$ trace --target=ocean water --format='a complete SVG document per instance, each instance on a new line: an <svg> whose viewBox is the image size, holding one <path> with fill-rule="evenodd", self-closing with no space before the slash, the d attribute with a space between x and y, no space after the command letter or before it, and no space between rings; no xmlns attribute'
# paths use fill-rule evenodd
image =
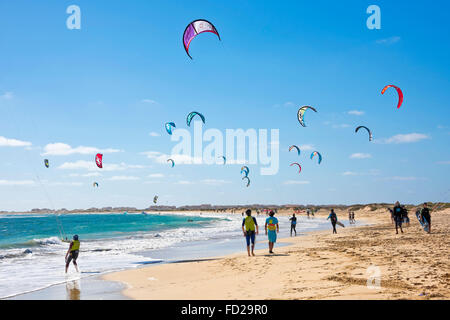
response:
<svg viewBox="0 0 450 320"><path fill-rule="evenodd" d="M132 268L155 262L160 262L162 258L152 259L152 252L157 256L163 250L182 244L207 240L216 240L224 245L231 240L242 239L241 223L242 219L241 215L221 214L169 213L149 214L131 213L93 214L66 214L57 216L53 214L25 215L0 215L0 298L5 298L41 289L58 284L108 272ZM64 260L69 244L60 240L61 231L70 240L74 234L78 234L81 243L80 254L78 262L80 273L76 273L72 263L66 276L64 272ZM297 233L322 229L330 226L324 219L309 219L298 217ZM281 237L289 236L289 222L287 217L280 218ZM265 217L261 216L257 220L263 233Z"/></svg>

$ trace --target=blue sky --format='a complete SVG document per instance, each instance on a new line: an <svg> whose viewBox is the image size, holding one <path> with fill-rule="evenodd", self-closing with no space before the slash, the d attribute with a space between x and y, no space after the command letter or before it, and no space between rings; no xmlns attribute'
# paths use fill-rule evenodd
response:
<svg viewBox="0 0 450 320"><path fill-rule="evenodd" d="M159 195L161 204L179 205L208 203L217 204L283 203L324 204L343 203L449 201L450 156L449 89L450 28L446 20L450 6L447 1L419 2L401 1L351 2L273 1L16 1L0 2L0 210L23 210L37 207L82 208L105 206L149 206L155 194ZM195 109L206 116L205 129L280 129L280 171L274 176L259 176L258 164L252 167L251 186L247 189L241 178L239 165L177 165L173 168L146 157L145 152L169 154L174 144L164 129L164 122L171 121L186 129L185 116ZM182 33L189 22L202 17L214 23L223 41L210 34L202 34L190 44L191 61L187 56L181 42ZM74 3L81 8L81 30L68 30L66 8ZM366 8L375 3L381 8L381 30L368 30ZM302 128L295 117L301 105L313 105L319 112L305 115L308 127ZM106 170L91 170L85 166L98 150L103 151ZM406 97L400 110L396 110L397 93L392 88L381 96L380 91L387 84L399 85ZM354 134L357 125L366 125L372 129L375 141L369 143L365 133ZM320 165L309 159L311 148L322 153L324 160ZM303 147L300 157L286 151L292 143ZM302 163L302 174L288 164L293 162ZM46 157L52 166L48 170L42 165ZM98 181L100 188L92 188L93 181ZM53 144L53 154L47 152Z"/></svg>

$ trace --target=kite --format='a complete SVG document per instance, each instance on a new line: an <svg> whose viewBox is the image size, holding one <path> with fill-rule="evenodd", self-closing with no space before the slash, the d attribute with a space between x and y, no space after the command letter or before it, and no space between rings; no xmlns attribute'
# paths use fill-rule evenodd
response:
<svg viewBox="0 0 450 320"><path fill-rule="evenodd" d="M244 171L246 177L248 176L249 172L249 168L247 166L243 166L241 169L241 175Z"/></svg>
<svg viewBox="0 0 450 320"><path fill-rule="evenodd" d="M289 147L289 152L293 149L295 148L297 151L297 152L299 156L301 152L298 146L294 145L293 145Z"/></svg>
<svg viewBox="0 0 450 320"><path fill-rule="evenodd" d="M175 128L176 128L176 126L174 122L167 122L169 123L165 123L165 128L169 135L172 135L172 127Z"/></svg>
<svg viewBox="0 0 450 320"><path fill-rule="evenodd" d="M158 199L158 197L156 194L153 199L153 203L156 204Z"/></svg>
<svg viewBox="0 0 450 320"><path fill-rule="evenodd" d="M199 20L195 20L188 24L183 34L183 44L186 52L188 56L192 59L191 55L189 53L189 47L191 42L198 34L206 32L210 32L216 34L221 41L220 36L217 30L214 25L210 22L206 20L202 19L197 19Z"/></svg>
<svg viewBox="0 0 450 320"><path fill-rule="evenodd" d="M221 156L221 157L223 160L224 161L223 164L224 166L226 163L226 157L225 156Z"/></svg>
<svg viewBox="0 0 450 320"><path fill-rule="evenodd" d="M190 126L192 120L194 116L198 115L201 119L204 124L205 122L205 118L201 113L194 111L192 112L190 112L187 117L186 121L188 126Z"/></svg>
<svg viewBox="0 0 450 320"><path fill-rule="evenodd" d="M98 153L95 158L95 160L97 167L101 168L103 167L102 162L102 160L103 154Z"/></svg>
<svg viewBox="0 0 450 320"><path fill-rule="evenodd" d="M171 162L171 167L174 167L175 163L173 159L168 159L167 162Z"/></svg>
<svg viewBox="0 0 450 320"><path fill-rule="evenodd" d="M94 182L93 185L93 187L98 187L98 183L96 182Z"/></svg>
<svg viewBox="0 0 450 320"><path fill-rule="evenodd" d="M369 134L369 141L372 141L373 138L372 133L369 128L368 128L364 126L359 126L355 129L355 133L356 133L360 130L359 129L363 128L367 130Z"/></svg>
<svg viewBox="0 0 450 320"><path fill-rule="evenodd" d="M297 165L299 168L299 174L301 171L301 165L298 163L293 163L289 166Z"/></svg>
<svg viewBox="0 0 450 320"><path fill-rule="evenodd" d="M248 176L246 176L242 178L242 180L247 179L248 181L246 187L249 187L250 183L250 178L249 180Z"/></svg>
<svg viewBox="0 0 450 320"><path fill-rule="evenodd" d="M49 160L47 159L44 160L45 167L49 168Z"/></svg>
<svg viewBox="0 0 450 320"><path fill-rule="evenodd" d="M394 85L387 85L382 89L381 94L384 94L387 89L391 87L395 88L397 91L399 98L397 106L397 108L398 110L401 106L403 102L403 95L402 90L398 87Z"/></svg>
<svg viewBox="0 0 450 320"><path fill-rule="evenodd" d="M318 157L318 163L320 164L322 160L322 157L320 153L316 151L312 152L312 153L310 157L310 159L314 159L313 158L316 154Z"/></svg>
<svg viewBox="0 0 450 320"><path fill-rule="evenodd" d="M304 120L304 115L306 111L306 110L310 109L314 111L315 112L317 112L316 109L310 106L302 106L298 111L298 115L297 115L299 123L304 127L306 127Z"/></svg>

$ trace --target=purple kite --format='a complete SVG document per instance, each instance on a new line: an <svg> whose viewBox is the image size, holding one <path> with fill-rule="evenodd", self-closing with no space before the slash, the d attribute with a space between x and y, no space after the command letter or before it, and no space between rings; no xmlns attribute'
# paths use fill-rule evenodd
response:
<svg viewBox="0 0 450 320"><path fill-rule="evenodd" d="M190 42L199 34L205 32L210 32L216 34L220 41L220 36L217 30L214 25L210 22L206 20L202 19L198 19L191 22L186 28L183 35L183 41L184 47L188 56L192 59L191 55L189 54L189 50Z"/></svg>

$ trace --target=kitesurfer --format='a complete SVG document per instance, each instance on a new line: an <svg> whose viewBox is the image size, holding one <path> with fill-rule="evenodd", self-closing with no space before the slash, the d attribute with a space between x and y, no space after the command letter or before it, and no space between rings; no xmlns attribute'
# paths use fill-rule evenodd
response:
<svg viewBox="0 0 450 320"><path fill-rule="evenodd" d="M337 220L337 216L335 212L334 213L334 209L331 209L331 211L327 219L327 220L330 219L331 221L331 222L333 229L333 234L337 234L336 227Z"/></svg>
<svg viewBox="0 0 450 320"><path fill-rule="evenodd" d="M421 210L421 217L422 223L428 223L428 233L431 233L431 219L430 210L428 207L426 201L424 204L423 202L423 207Z"/></svg>
<svg viewBox="0 0 450 320"><path fill-rule="evenodd" d="M403 218L402 216L403 212L403 208L401 207L399 202L397 201L395 204L394 208L392 209L394 221L395 222L396 234L398 234L398 228L400 228L401 232L402 233L403 233L402 226L402 222Z"/></svg>
<svg viewBox="0 0 450 320"><path fill-rule="evenodd" d="M278 231L279 233L279 228L278 219L274 217L275 212L271 210L269 213L269 217L266 219L265 226L265 234L268 235L269 249L269 253L273 253L274 242L275 244L276 240Z"/></svg>
<svg viewBox="0 0 450 320"><path fill-rule="evenodd" d="M78 257L80 245L80 242L77 234L73 236L73 241L70 242L70 245L65 257L66 263L65 272L67 273L69 265L72 260L77 272L79 272L76 261Z"/></svg>
<svg viewBox="0 0 450 320"><path fill-rule="evenodd" d="M291 225L290 236L292 236L292 233L294 230L295 234L296 237L296 225L297 219L295 215L295 212L292 217L289 220L291 221Z"/></svg>
<svg viewBox="0 0 450 320"><path fill-rule="evenodd" d="M247 216L243 219L242 224L242 229L243 233L246 238L248 256L255 256L254 252L255 242L255 235L259 233L259 230L256 218L251 216L251 210L249 209L245 212ZM250 241L251 243L251 254L250 251Z"/></svg>

